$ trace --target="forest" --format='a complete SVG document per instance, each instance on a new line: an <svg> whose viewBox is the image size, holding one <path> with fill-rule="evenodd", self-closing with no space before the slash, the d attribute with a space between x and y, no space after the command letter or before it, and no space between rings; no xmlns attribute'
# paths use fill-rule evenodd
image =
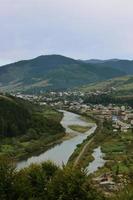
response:
<svg viewBox="0 0 133 200"><path fill-rule="evenodd" d="M33 153L47 150L48 148L63 137L65 133L64 129L60 123L63 115L57 111L47 106L39 106L38 104L34 104L28 101L8 95L0 95L0 156L6 155L16 159L20 159L28 157L28 155Z"/></svg>
<svg viewBox="0 0 133 200"><path fill-rule="evenodd" d="M119 96L121 97L114 95L116 94L98 94L100 95L96 95L86 96L84 99L84 103L99 104L108 105L110 103L118 105L127 105L133 107L133 98L132 94L131 96Z"/></svg>

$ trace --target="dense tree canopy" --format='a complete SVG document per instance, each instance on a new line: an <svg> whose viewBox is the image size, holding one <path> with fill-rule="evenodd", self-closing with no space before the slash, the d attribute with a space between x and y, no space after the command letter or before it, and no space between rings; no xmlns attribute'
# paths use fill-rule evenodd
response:
<svg viewBox="0 0 133 200"><path fill-rule="evenodd" d="M0 95L0 136L9 137L23 135L28 133L30 134L34 132L35 136L35 133L40 134L50 132L54 134L55 133L63 131L63 129L60 124L58 119L54 118L51 121L51 118L44 114L45 110L47 110L47 108L42 109L39 105L36 105L22 99L10 96L6 96Z"/></svg>
<svg viewBox="0 0 133 200"><path fill-rule="evenodd" d="M26 168L20 171L15 171L13 164L8 160L10 159L2 158L0 160L0 199L3 200L69 200L103 200L104 198L95 191L89 183L85 172L81 171L77 169L72 169L68 167L63 167L62 169L58 167L49 161L45 162L40 165L32 165L28 168Z"/></svg>

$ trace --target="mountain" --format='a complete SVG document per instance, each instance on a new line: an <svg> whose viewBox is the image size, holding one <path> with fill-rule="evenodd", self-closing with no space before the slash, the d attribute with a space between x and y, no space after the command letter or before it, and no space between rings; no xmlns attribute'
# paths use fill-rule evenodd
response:
<svg viewBox="0 0 133 200"><path fill-rule="evenodd" d="M72 88L79 87L86 84L92 83L98 81L106 80L115 77L122 76L127 73L119 69L115 69L109 66L102 66L99 64L92 64L66 57L59 55L49 55L43 56L43 55L36 58L29 60L25 60L10 64L0 67L0 90L5 91L11 91L15 92L19 91L28 93L44 91L49 90L60 90Z"/></svg>
<svg viewBox="0 0 133 200"><path fill-rule="evenodd" d="M119 59L112 59L106 60L94 59L90 59L88 60L82 60L83 62L88 63L95 64L99 64L104 63L108 61L119 61Z"/></svg>
<svg viewBox="0 0 133 200"><path fill-rule="evenodd" d="M93 59L89 60L86 60L83 62L93 64L102 68L105 67L110 68L111 66L111 68L119 70L127 74L128 75L133 74L133 60L126 60L114 59L104 60Z"/></svg>
<svg viewBox="0 0 133 200"><path fill-rule="evenodd" d="M106 62L104 60L96 59L92 59L88 60L84 60L83 62L91 64L100 64Z"/></svg>

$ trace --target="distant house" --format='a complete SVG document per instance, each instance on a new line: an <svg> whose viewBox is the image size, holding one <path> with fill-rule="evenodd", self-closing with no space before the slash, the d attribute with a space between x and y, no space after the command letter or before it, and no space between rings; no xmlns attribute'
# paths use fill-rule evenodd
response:
<svg viewBox="0 0 133 200"><path fill-rule="evenodd" d="M127 114L127 118L129 119L133 119L133 113L129 113L131 114Z"/></svg>

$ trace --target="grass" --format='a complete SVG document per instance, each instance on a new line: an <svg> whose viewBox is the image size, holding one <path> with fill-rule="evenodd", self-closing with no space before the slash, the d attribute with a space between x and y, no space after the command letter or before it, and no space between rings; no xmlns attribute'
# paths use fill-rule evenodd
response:
<svg viewBox="0 0 133 200"><path fill-rule="evenodd" d="M30 156L31 155L35 155L36 153L40 153L47 150L47 149L56 144L60 142L61 142L62 139L64 135L64 133L57 133L56 135L50 136L44 136L42 135L35 139L32 139L26 142L21 142L21 137L13 138L9 140L11 141L7 143L6 138L5 139L1 138L0 151L0 155L3 155L11 157L18 160L24 159Z"/></svg>
<svg viewBox="0 0 133 200"><path fill-rule="evenodd" d="M93 160L92 155L93 149L101 145L101 149L104 154L105 154L104 158L106 161L106 163L104 167L100 168L97 172L93 174L93 176L97 176L106 173L104 172L109 172L115 174L118 170L120 175L121 174L122 174L127 177L128 180L131 180L130 175L133 169L133 133L130 129L127 133L121 132L114 133L112 129L111 122L107 122L111 124L110 125L105 123L104 124L103 128L100 127L102 127L99 123L97 130L93 136L93 140L90 144L87 150L83 156L79 163L79 167L85 167ZM72 164L82 150L83 147L89 139L89 137L87 140L82 143L82 144L77 146L77 147L72 155L69 160L70 164L71 162Z"/></svg>
<svg viewBox="0 0 133 200"><path fill-rule="evenodd" d="M89 164L89 163L93 161L93 159L94 159L92 155L93 151L97 146L98 148L98 143L95 141L102 141L103 139L103 135L101 139L100 140L100 136L99 133L101 129L100 127L100 125L93 134L87 137L87 139L85 139L82 143L82 144L77 145L77 147L73 153L70 157L68 163L68 164L72 165L76 162L75 161L86 144L93 138L93 139L89 144L85 150L84 154L82 156L79 161L77 165L77 167L82 168L86 168ZM100 124L100 120L96 118L96 117L89 113L82 115L81 118L91 123L95 123Z"/></svg>
<svg viewBox="0 0 133 200"><path fill-rule="evenodd" d="M87 115L83 115L82 114L81 119L90 123L95 123L95 121L91 116L91 112L89 112L89 115L85 116ZM86 114L87 114L87 113L86 112Z"/></svg>
<svg viewBox="0 0 133 200"><path fill-rule="evenodd" d="M96 83L93 83L85 86L80 89L85 92L97 90L103 90L113 87L117 88L117 90L129 90L133 89L133 83L132 76L123 76L125 77L120 77L111 79L109 80Z"/></svg>
<svg viewBox="0 0 133 200"><path fill-rule="evenodd" d="M102 151L107 154L108 153L113 153L111 154L119 153L123 153L125 150L125 145L121 142L117 142L117 144L114 144L110 143L112 144L108 143L104 144L102 148Z"/></svg>
<svg viewBox="0 0 133 200"><path fill-rule="evenodd" d="M94 175L94 176L98 176L106 172L108 172L113 173L116 177L116 172L117 170L119 174L123 174L128 179L126 180L131 181L130 174L132 172L133 166L133 134L130 130L126 133L121 132L117 134L113 134L113 132L108 133L107 130L105 132L103 128L103 130L100 134L99 132L99 137L97 141L95 137L93 141L95 144L96 145L100 145L102 150L102 151L105 155L104 160L105 158L106 162L105 166L98 170Z"/></svg>
<svg viewBox="0 0 133 200"><path fill-rule="evenodd" d="M77 164L77 166L75 167L81 168L85 168L88 164L89 162L93 161L93 157L92 155L93 149L92 151L93 147L92 149L93 141L87 148L81 158ZM84 140L82 144L78 144L77 147L73 153L70 157L68 161L68 164L73 166L77 158L84 147L91 139L93 136L88 136L86 140Z"/></svg>
<svg viewBox="0 0 133 200"><path fill-rule="evenodd" d="M88 131L90 127L86 126L74 125L70 125L69 128L75 131L82 133L84 133Z"/></svg>
<svg viewBox="0 0 133 200"><path fill-rule="evenodd" d="M128 184L133 184L132 178L133 176L133 133L130 129L127 133L121 132L114 133L112 129L112 127L111 122L104 123L103 126L97 121L98 128L93 136L93 139L88 148L82 157L77 166L77 167L82 168L86 168L93 159L92 155L93 151L93 149L101 145L101 149L104 154L105 154L104 158L106 161L105 165L97 170L95 173L90 175L91 180L95 177L97 177L107 173L111 174L117 186L120 184L121 185L119 189L120 191L125 187L125 183ZM84 146L90 138L87 138L82 144L78 145L74 152L71 156L69 160L68 164L73 165L74 162L82 150ZM104 193L104 189L100 188L100 184L94 186L99 190L102 190ZM110 195L115 195L115 191L114 193L110 193Z"/></svg>

